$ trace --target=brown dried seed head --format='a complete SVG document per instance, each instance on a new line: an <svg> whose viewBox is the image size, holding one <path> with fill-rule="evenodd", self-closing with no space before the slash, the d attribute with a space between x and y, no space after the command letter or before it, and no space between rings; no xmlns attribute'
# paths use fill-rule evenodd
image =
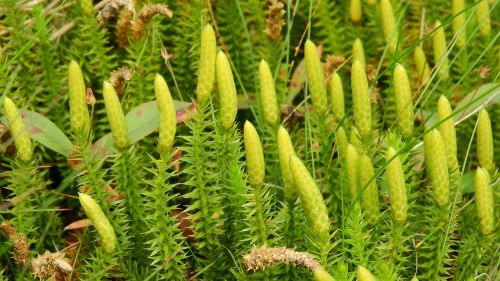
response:
<svg viewBox="0 0 500 281"><path fill-rule="evenodd" d="M280 37L281 33L282 27L285 23L284 22L283 17L285 13L284 8L284 4L279 0L269 0L268 17L266 20L266 27L265 32L272 40L276 40Z"/></svg>
<svg viewBox="0 0 500 281"><path fill-rule="evenodd" d="M27 262L29 258L29 245L26 236L18 233L14 226L8 222L2 222L0 225L0 230L12 243L13 252L14 256L15 263L20 267L24 267Z"/></svg>
<svg viewBox="0 0 500 281"><path fill-rule="evenodd" d="M310 254L306 252L301 252L295 251L291 249L285 248L272 248L262 247L260 248L254 247L248 254L244 255L243 259L245 267L249 271L255 271L280 263L290 264L291 263L300 266L304 267L312 271L316 269L321 268L321 264Z"/></svg>
<svg viewBox="0 0 500 281"><path fill-rule="evenodd" d="M173 16L172 10L168 9L167 5L161 4L154 4L152 5L144 6L143 8L134 22L133 27L134 32L134 36L137 40L141 36L145 27L154 16L158 14L170 18Z"/></svg>
<svg viewBox="0 0 500 281"><path fill-rule="evenodd" d="M60 252L52 253L47 250L44 254L40 255L32 261L32 272L34 276L41 279L56 278L56 276L60 276L72 271L72 267L69 262L69 260L65 257L64 253Z"/></svg>
<svg viewBox="0 0 500 281"><path fill-rule="evenodd" d="M127 67L122 67L112 71L111 75L108 81L115 89L115 90L119 96L122 94L126 83L131 80L132 76L132 71Z"/></svg>
<svg viewBox="0 0 500 281"><path fill-rule="evenodd" d="M113 0L109 2L99 11L99 13L97 19L102 24L106 24L110 19L114 18L119 11L123 9L134 12L135 11L134 6L133 0Z"/></svg>
<svg viewBox="0 0 500 281"><path fill-rule="evenodd" d="M129 32L131 28L134 15L134 10L127 9L123 9L120 11L119 18L117 24L117 40L116 38L119 48L123 48L127 46L129 42Z"/></svg>

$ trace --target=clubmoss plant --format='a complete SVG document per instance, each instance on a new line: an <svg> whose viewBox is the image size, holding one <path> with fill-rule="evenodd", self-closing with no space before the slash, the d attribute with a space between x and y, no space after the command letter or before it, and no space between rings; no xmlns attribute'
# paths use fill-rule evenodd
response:
<svg viewBox="0 0 500 281"><path fill-rule="evenodd" d="M290 169L290 160L291 156L296 156L295 151L291 140L287 130L284 127L280 126L278 130L277 139L279 153L279 157L282 177L284 186L284 196L289 202L293 202L297 197L297 192L294 186L294 181L293 176Z"/></svg>
<svg viewBox="0 0 500 281"><path fill-rule="evenodd" d="M382 27L385 40L388 46L389 53L395 53L398 40L398 34L396 22L396 18L395 18L391 2L390 0L380 0L380 10L382 23Z"/></svg>
<svg viewBox="0 0 500 281"><path fill-rule="evenodd" d="M290 159L290 169L294 178L298 193L300 195L303 208L310 226L316 235L321 239L327 239L329 236L329 219L325 203L321 194L314 180L302 162L297 157L292 155Z"/></svg>
<svg viewBox="0 0 500 281"><path fill-rule="evenodd" d="M490 10L489 1L485 0L481 0L478 4L476 11L476 20L479 26L480 34L484 37L489 37L491 33L491 27Z"/></svg>
<svg viewBox="0 0 500 281"><path fill-rule="evenodd" d="M421 84L425 84L427 83L430 76L431 69L430 68L425 54L423 50L420 46L416 46L414 50L414 59L416 67L417 74L419 79L418 78L418 82Z"/></svg>
<svg viewBox="0 0 500 281"><path fill-rule="evenodd" d="M400 224L404 223L407 217L408 206L406 186L404 174L402 169L401 162L394 148L388 147L386 154L386 160L388 163L386 167L386 171L387 181L389 192L389 198L391 206L391 210L393 217L394 221Z"/></svg>
<svg viewBox="0 0 500 281"><path fill-rule="evenodd" d="M436 68L439 76L442 80L447 80L449 77L449 64L447 52L447 45L445 33L444 26L438 19L433 26L437 30L433 33L432 38L433 45L434 63Z"/></svg>
<svg viewBox="0 0 500 281"><path fill-rule="evenodd" d="M356 23L360 22L362 15L362 5L361 0L350 0L349 11L349 15L352 22Z"/></svg>
<svg viewBox="0 0 500 281"><path fill-rule="evenodd" d="M80 0L79 3L83 11L88 15L92 15L94 13L93 2L94 1L88 0Z"/></svg>
<svg viewBox="0 0 500 281"><path fill-rule="evenodd" d="M326 89L323 70L316 46L312 41L308 40L307 39L304 49L306 65L309 86L312 103L315 111L319 114L324 114L327 109L327 98Z"/></svg>
<svg viewBox="0 0 500 281"><path fill-rule="evenodd" d="M278 108L277 97L273 77L269 66L265 60L261 60L259 67L260 96L261 107L263 112L264 120L268 125L272 126L276 125L279 121L279 113Z"/></svg>
<svg viewBox="0 0 500 281"><path fill-rule="evenodd" d="M10 130L14 139L15 144L17 151L18 158L23 161L27 162L32 159L33 151L31 140L22 118L16 106L12 100L8 97L4 97L3 106L4 104L4 111L10 126Z"/></svg>
<svg viewBox="0 0 500 281"><path fill-rule="evenodd" d="M443 137L444 145L445 143L446 154L448 161L448 166L451 171L458 169L457 150L456 130L455 127L452 108L448 100L445 96L440 96L438 103L438 109L437 107L438 115L439 119L441 123L439 126L439 131Z"/></svg>
<svg viewBox="0 0 500 281"><path fill-rule="evenodd" d="M486 170L480 167L478 167L476 171L474 184L475 188L475 200L476 204L477 216L479 220L479 229L483 235L488 235L494 232L495 228L494 219L494 208L493 193L492 188L490 184L490 176Z"/></svg>
<svg viewBox="0 0 500 281"><path fill-rule="evenodd" d="M114 229L96 201L90 196L84 193L79 193L79 200L86 214L91 221L95 228L96 228L101 240L102 246L107 253L112 253L116 247L117 241Z"/></svg>
<svg viewBox="0 0 500 281"><path fill-rule="evenodd" d="M69 65L68 72L69 99L70 107L70 112L71 126L75 133L82 134L87 129L90 124L89 115L86 98L86 90L84 80L81 69L78 63L72 60Z"/></svg>
<svg viewBox="0 0 500 281"><path fill-rule="evenodd" d="M350 204L350 208L345 220L343 228L346 233L343 237L343 251L346 256L345 260L348 260L350 264L367 264L372 258L371 253L373 245L369 229L368 222L365 218L359 201L355 201Z"/></svg>
<svg viewBox="0 0 500 281"><path fill-rule="evenodd" d="M318 269L314 270L313 271L314 280L316 281L335 281L335 280L325 269L321 268Z"/></svg>
<svg viewBox="0 0 500 281"><path fill-rule="evenodd" d="M1 280L331 280L374 279L387 281L408 280L495 280L499 259L495 184L498 180L496 153L498 104L494 104L498 86L498 26L493 20L497 6L491 0L409 1L284 1L280 0L222 1L183 0L158 5L156 0L76 1L74 6L62 1L8 1L0 6L0 91L4 105L0 116L0 230L6 237L0 245ZM78 199L78 192L92 197L116 235L113 251L106 249ZM363 277L362 265L374 275ZM20 108L14 112L7 96ZM20 131L26 142L19 144Z"/></svg>
<svg viewBox="0 0 500 281"><path fill-rule="evenodd" d="M160 151L167 152L171 150L173 144L176 131L176 111L167 83L161 75L157 74L155 78L154 85L155 94L158 108L160 120L158 146Z"/></svg>
<svg viewBox="0 0 500 281"><path fill-rule="evenodd" d="M448 165L445 150L445 145L440 132L436 128L426 135L424 139L425 149L425 162L427 163L428 173L433 191L434 197L439 207L446 208L450 202L449 179Z"/></svg>
<svg viewBox="0 0 500 281"><path fill-rule="evenodd" d="M451 5L452 7L452 14L454 17L452 23L453 32L456 37L457 35L456 43L457 47L463 47L467 38L466 25L466 14L461 12L465 9L465 0L453 0Z"/></svg>
<svg viewBox="0 0 500 281"><path fill-rule="evenodd" d="M349 142L355 147L359 154L360 153L364 153L366 152L366 148L361 136L358 130L355 126L352 126L350 131L349 138Z"/></svg>
<svg viewBox="0 0 500 281"><path fill-rule="evenodd" d="M197 111L186 124L191 134L182 137L186 142L182 147L184 161L190 163L189 168L182 170L186 177L185 185L189 188L189 192L183 196L187 199L192 198L194 199L185 211L189 215L188 217L192 224L193 237L197 242L197 251L201 256L197 261L196 267L200 269L204 268L213 262L213 260L217 260L223 263L225 259L225 255L219 255L222 250L220 236L222 232L222 197L220 193L221 186L217 184L217 180L214 176L216 171L215 167L217 162L207 151L211 150L215 144L213 140L215 138L213 130L215 126L215 122L212 118L213 111L208 108L208 103L199 103L197 106ZM212 278L215 274L214 270L205 271L203 275Z"/></svg>
<svg viewBox="0 0 500 281"><path fill-rule="evenodd" d="M377 280L373 274L366 268L362 266L358 266L356 270L356 275L359 281L375 281Z"/></svg>
<svg viewBox="0 0 500 281"><path fill-rule="evenodd" d="M353 109L354 120L357 128L361 136L365 139L370 139L372 132L371 104L370 95L370 89L369 91L364 65L359 61L354 61L352 65L351 76L352 97Z"/></svg>
<svg viewBox="0 0 500 281"><path fill-rule="evenodd" d="M362 41L358 38L356 38L353 43L352 50L352 57L353 61L356 60L360 61L364 66L366 64L365 59L365 55Z"/></svg>
<svg viewBox="0 0 500 281"><path fill-rule="evenodd" d="M358 194L359 189L360 185L360 176L359 178L360 173L359 156L358 152L354 146L348 143L346 151L346 162L347 174L349 186L349 193L353 201Z"/></svg>
<svg viewBox="0 0 500 281"><path fill-rule="evenodd" d="M115 90L111 84L107 82L103 82L103 92L104 102L106 106L106 110L113 137L114 144L117 148L122 149L126 148L129 144L128 131L125 121L124 116L121 105Z"/></svg>
<svg viewBox="0 0 500 281"><path fill-rule="evenodd" d="M345 159L347 156L349 141L347 137L347 135L343 127L339 127L335 135L336 140L337 152L339 155L340 159Z"/></svg>
<svg viewBox="0 0 500 281"><path fill-rule="evenodd" d="M479 113L478 117L477 132L477 148L478 162L481 167L492 173L495 169L494 158L494 153L493 136L492 131L491 124L488 112L483 108Z"/></svg>
<svg viewBox="0 0 500 281"><path fill-rule="evenodd" d="M197 96L200 102L206 102L212 92L215 80L215 64L217 55L216 44L216 40L214 31L211 25L207 24L204 28L202 32L199 63L198 76L197 91L196 89Z"/></svg>
<svg viewBox="0 0 500 281"><path fill-rule="evenodd" d="M237 98L236 89L232 72L231 67L228 60L226 55L221 51L217 52L216 65L216 71L217 83L219 91L220 109L220 117L222 125L225 129L229 129L233 124L236 117L237 109Z"/></svg>
<svg viewBox="0 0 500 281"><path fill-rule="evenodd" d="M334 72L330 78L328 83L329 87L329 91L331 106L331 111L338 122L339 122L343 119L345 114L344 95L342 81L340 77L337 72Z"/></svg>
<svg viewBox="0 0 500 281"><path fill-rule="evenodd" d="M330 223L327 208L323 199L323 197L316 184L316 183L300 159L295 156L291 156L290 161L290 169L294 179L296 188L301 200L303 210L307 220L307 222L313 234L314 243L319 251L320 259L323 266L327 264L328 253L330 249L329 241L330 237Z"/></svg>
<svg viewBox="0 0 500 281"><path fill-rule="evenodd" d="M394 93L396 105L398 126L403 136L409 137L413 134L414 120L414 116L412 98L412 94L410 84L405 68L400 64L396 64L394 71L393 77L394 89Z"/></svg>
<svg viewBox="0 0 500 281"><path fill-rule="evenodd" d="M364 213L370 223L370 224L374 225L378 222L380 214L379 203L378 189L375 176L373 165L371 160L369 156L364 154L359 157L359 184L361 191L362 189L361 201Z"/></svg>
<svg viewBox="0 0 500 281"><path fill-rule="evenodd" d="M246 121L244 125L244 136L245 152L247 164L248 174L249 180L252 186L258 186L262 184L264 180L265 170L264 157L260 140L259 136L254 126L250 122Z"/></svg>

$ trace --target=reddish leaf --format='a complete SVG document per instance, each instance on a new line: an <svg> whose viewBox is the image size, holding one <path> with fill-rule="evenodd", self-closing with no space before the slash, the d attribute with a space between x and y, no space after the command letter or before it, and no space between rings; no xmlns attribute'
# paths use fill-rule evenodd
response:
<svg viewBox="0 0 500 281"><path fill-rule="evenodd" d="M65 232L67 230L71 230L78 229L90 226L92 225L92 223L90 219L83 219L81 220L76 221L72 223L71 223L64 228Z"/></svg>

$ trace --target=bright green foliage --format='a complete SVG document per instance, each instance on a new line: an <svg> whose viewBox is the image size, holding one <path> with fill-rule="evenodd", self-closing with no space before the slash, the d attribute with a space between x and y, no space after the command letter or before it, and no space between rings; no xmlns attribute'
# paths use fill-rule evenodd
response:
<svg viewBox="0 0 500 281"><path fill-rule="evenodd" d="M398 34L396 22L396 18L395 18L391 2L390 0L380 0L380 10L382 23L382 27L384 35L385 40L388 46L389 53L395 53L398 39Z"/></svg>
<svg viewBox="0 0 500 281"><path fill-rule="evenodd" d="M370 138L372 131L371 105L370 94L364 66L360 61L354 61L352 65L351 76L352 97L353 107L354 120L357 128L360 134L364 138Z"/></svg>
<svg viewBox="0 0 500 281"><path fill-rule="evenodd" d="M149 246L150 257L155 268L160 271L161 278L167 280L179 280L186 268L185 263L186 256L183 242L185 239L182 235L178 225L177 219L174 214L177 207L174 202L176 195L174 189L175 185L170 183L169 179L175 175L172 171L172 165L168 162L171 154L167 151L158 159L151 158L155 166L147 169L153 178L145 181L151 189L145 192L146 200L144 208L149 227L147 234L152 238L145 243ZM164 264L165 259L170 261Z"/></svg>
<svg viewBox="0 0 500 281"><path fill-rule="evenodd" d="M111 253L114 251L117 242L115 232L107 217L106 217L98 203L90 196L84 193L79 193L79 199L82 206L87 216L92 222L92 223L97 230L100 237L102 245L104 249L107 253Z"/></svg>
<svg viewBox="0 0 500 281"><path fill-rule="evenodd" d="M366 64L365 59L365 55L362 41L358 38L357 37L353 43L352 50L352 59L353 61L357 60L361 62L364 66Z"/></svg>
<svg viewBox="0 0 500 281"><path fill-rule="evenodd" d="M359 162L359 155L357 149L353 145L349 143L346 150L346 160L347 174L349 185L350 196L354 200L358 193L360 185L359 170L360 167Z"/></svg>
<svg viewBox="0 0 500 281"><path fill-rule="evenodd" d="M414 59L416 67L416 69L419 79L418 78L419 83L423 84L427 83L429 78L430 72L430 68L426 58L426 56L423 50L420 46L416 46L414 50Z"/></svg>
<svg viewBox="0 0 500 281"><path fill-rule="evenodd" d="M393 147L388 147L386 154L386 160L388 163L386 167L386 173L387 181L389 192L389 197L393 218L396 222L400 224L404 223L407 217L407 213L408 207L406 186L404 172L403 172L400 159Z"/></svg>
<svg viewBox="0 0 500 281"><path fill-rule="evenodd" d="M373 274L366 268L362 266L358 266L356 272L357 277L359 281L375 281L377 280Z"/></svg>
<svg viewBox="0 0 500 281"><path fill-rule="evenodd" d="M184 195L187 200L192 199L191 203L186 210L189 214L189 219L192 223L193 237L198 241L197 250L201 257L197 259L196 267L200 269L204 268L215 260L222 264L225 259L225 255L221 255L222 250L221 245L220 236L222 232L222 207L221 185L217 184L216 171L217 160L214 155L207 153L217 145L213 142L214 136L213 130L215 121L211 117L213 111L207 109L207 104L198 104L196 113L186 124L190 130L190 134L182 138L187 142L182 146L183 156L183 160L190 165L182 171L186 176L186 180L184 184L189 188L189 192ZM214 278L214 271L210 270L202 275L210 278Z"/></svg>
<svg viewBox="0 0 500 281"><path fill-rule="evenodd" d="M126 127L124 116L119 99L115 90L113 86L107 82L103 82L103 96L109 123L112 133L115 147L120 148L125 148L129 143L127 125Z"/></svg>
<svg viewBox="0 0 500 281"><path fill-rule="evenodd" d="M397 115L397 120L399 128L403 136L407 137L411 136L413 132L414 122L414 116L412 98L412 94L410 84L405 68L400 64L396 64L394 71L393 81L394 87L394 94L396 103Z"/></svg>
<svg viewBox="0 0 500 281"><path fill-rule="evenodd" d="M483 37L487 37L490 36L491 32L491 25L489 1L487 0L483 0L477 5L476 16L476 20L479 26L480 33Z"/></svg>
<svg viewBox="0 0 500 281"><path fill-rule="evenodd" d="M84 130L87 129L90 124L89 115L86 98L86 90L84 80L81 69L77 62L71 61L69 65L68 72L69 101L70 105L70 111L71 127L75 132L80 134L84 133Z"/></svg>
<svg viewBox="0 0 500 281"><path fill-rule="evenodd" d="M16 106L10 98L5 97L3 102L4 106L4 112L6 116L9 123L11 133L14 139L15 145L17 149L17 154L19 158L24 161L30 161L32 157L33 151L31 140L22 118Z"/></svg>
<svg viewBox="0 0 500 281"><path fill-rule="evenodd" d="M269 66L265 60L261 60L259 67L260 96L261 107L262 109L265 122L270 125L275 125L279 120L279 115L277 99L273 76L269 67Z"/></svg>
<svg viewBox="0 0 500 281"><path fill-rule="evenodd" d="M350 18L352 22L357 23L361 20L362 14L362 7L361 0L350 0L349 11Z"/></svg>
<svg viewBox="0 0 500 281"><path fill-rule="evenodd" d="M304 49L306 65L309 86L312 103L316 112L320 114L325 113L327 109L327 102L326 85L325 85L323 69L317 50L316 45L311 41L307 39Z"/></svg>
<svg viewBox="0 0 500 281"><path fill-rule="evenodd" d="M158 108L160 113L159 116L160 117L159 132L158 146L160 151L168 152L172 147L176 131L176 110L167 84L163 77L158 73L155 78L154 85L155 92L157 103Z"/></svg>
<svg viewBox="0 0 500 281"><path fill-rule="evenodd" d="M197 95L200 102L206 101L209 97L212 91L214 85L215 79L215 63L217 54L216 47L216 40L214 31L211 25L207 24L204 28L202 33L200 51L199 67L198 72Z"/></svg>
<svg viewBox="0 0 500 281"><path fill-rule="evenodd" d="M343 248L344 252L349 253L349 257L344 258L351 264L367 264L372 258L372 246L373 244L370 238L370 227L366 218L363 214L360 202L353 202L350 206L348 214L347 213L343 228L347 233L343 236L342 243L344 244ZM345 249L347 248L351 249L348 251Z"/></svg>
<svg viewBox="0 0 500 281"><path fill-rule="evenodd" d="M340 53L344 53L345 48L343 39L346 37L341 36L345 30L345 24L341 24L341 18L344 19L349 20L344 13L348 8L349 1L344 2L346 6L345 9L337 9L338 7L335 2L327 1L318 1L318 8L313 15L312 24L312 29L314 34L318 39L317 43L322 45L324 52L329 54ZM351 25L350 21L348 25Z"/></svg>
<svg viewBox="0 0 500 281"><path fill-rule="evenodd" d="M492 131L491 124L488 112L483 108L478 115L477 134L477 152L479 165L483 168L492 173L495 167L494 160L494 148Z"/></svg>
<svg viewBox="0 0 500 281"><path fill-rule="evenodd" d="M448 207L450 194L449 187L449 174L444 142L440 132L436 128L424 136L425 152L425 160L427 167L427 171L433 191L434 197L437 203L442 208Z"/></svg>
<svg viewBox="0 0 500 281"><path fill-rule="evenodd" d="M262 147L259 136L254 126L247 120L244 125L244 138L245 152L247 164L248 174L249 180L252 186L258 186L262 184L264 179L265 173L264 155L263 154Z"/></svg>
<svg viewBox="0 0 500 281"><path fill-rule="evenodd" d="M465 8L465 0L452 0L452 12L453 16L455 16L452 22L453 32L456 37L457 35L457 39L456 43L457 47L463 47L467 38L466 25L466 13L461 13Z"/></svg>
<svg viewBox="0 0 500 281"><path fill-rule="evenodd" d="M294 181L293 176L290 169L290 160L291 156L296 156L295 151L291 140L287 130L284 127L280 126L278 131L277 138L279 156L281 171L284 187L284 191L285 197L288 201L292 202L297 198L297 194L294 185Z"/></svg>
<svg viewBox="0 0 500 281"><path fill-rule="evenodd" d="M223 217L224 223L222 227L225 235L226 247L230 250L237 253L242 253L248 251L251 245L258 244L265 244L261 242L267 239L267 229L262 227L262 223L265 223L268 217L259 217L265 211L251 212L259 206L263 208L267 211L267 207L270 203L266 194L266 186L255 186L251 189L248 187L247 172L244 159L245 155L243 137L241 133L234 125L228 130L223 129L221 122L215 122L215 130L214 143L209 142L207 148L213 149L215 155L217 155L217 159L209 160L210 154L206 155L208 161L214 161L213 165L207 164L202 169L208 170L205 177L214 181L216 186L222 186L217 190L218 194L210 194L214 197L225 202L222 206ZM217 175L213 180L210 173L214 173ZM226 167L223 169L219 169L214 167ZM243 231L245 236L239 236ZM236 237L240 237L240 239L235 240ZM209 184L213 184L210 180ZM216 196L219 194L223 196Z"/></svg>
<svg viewBox="0 0 500 281"><path fill-rule="evenodd" d="M344 93L343 88L342 81L340 77L337 72L334 72L330 78L328 83L329 87L329 91L331 106L331 111L335 117L338 122L343 118L345 114L344 103Z"/></svg>
<svg viewBox="0 0 500 281"><path fill-rule="evenodd" d="M364 211L364 213L369 222L373 225L377 223L380 215L379 202L378 189L373 166L372 162L369 156L364 154L360 156L359 161L359 186L362 190L361 201Z"/></svg>
<svg viewBox="0 0 500 281"><path fill-rule="evenodd" d="M0 4L0 93L11 98L20 109L15 119L22 121L31 156L23 160L8 109L2 111L0 130L1 179L0 190L0 221L10 223L28 243L27 265L45 251L62 251L75 269L57 280L110 280L356 280L357 266L363 265L382 281L408 280L495 280L498 266L496 200L497 164L498 114L498 24L493 24L498 6L491 1L397 1L393 0L305 1L261 0L168 1L168 10L156 0L92 1L6 1ZM113 251L107 251L93 226L72 229L88 222L77 197L79 192L92 197L114 230L117 240ZM0 274L7 280L34 280L33 266L18 267L16 238L0 239ZM109 122L105 112L111 95L114 115L120 115L120 139L116 140L116 122ZM432 59L433 38L437 45L440 52ZM247 268L246 256L254 254L254 264ZM445 25L433 31L434 21L441 20ZM172 12L171 18L154 15ZM137 23L149 23L139 31ZM478 192L474 195L474 172Z"/></svg>
<svg viewBox="0 0 500 281"><path fill-rule="evenodd" d="M478 167L475 175L475 179L474 183L475 187L475 199L477 215L479 222L479 227L481 231L484 235L488 235L492 233L495 229L494 218L494 206L492 186L490 184L490 176L486 170L480 167Z"/></svg>
<svg viewBox="0 0 500 281"><path fill-rule="evenodd" d="M313 271L314 280L317 281L335 281L335 280L326 270L322 268L319 268Z"/></svg>
<svg viewBox="0 0 500 281"><path fill-rule="evenodd" d="M447 45L444 27L441 22L437 20L434 26L437 30L433 33L432 38L433 45L434 63L439 75L442 80L447 80L449 77L449 64L447 52Z"/></svg>
<svg viewBox="0 0 500 281"><path fill-rule="evenodd" d="M329 238L330 224L327 209L322 196L314 180L300 159L295 156L291 156L290 163L290 169L294 178L296 187L301 199L303 209L307 219L309 226L317 237L322 240Z"/></svg>
<svg viewBox="0 0 500 281"><path fill-rule="evenodd" d="M229 129L232 126L237 114L237 98L236 89L232 72L231 67L227 58L225 54L220 50L217 55L216 62L216 69L217 83L219 91L220 109L220 118L222 125L225 129Z"/></svg>
<svg viewBox="0 0 500 281"><path fill-rule="evenodd" d="M440 96L438 103L438 108L437 108L439 120L442 122L439 126L439 131L443 137L444 145L445 143L446 154L448 161L448 166L450 170L454 170L458 168L457 151L456 129L455 128L454 119L452 115L453 113L451 106L448 100L445 96Z"/></svg>

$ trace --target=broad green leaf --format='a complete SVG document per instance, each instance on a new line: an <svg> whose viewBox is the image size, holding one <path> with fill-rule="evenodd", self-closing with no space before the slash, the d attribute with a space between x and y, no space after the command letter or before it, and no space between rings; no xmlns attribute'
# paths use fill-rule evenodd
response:
<svg viewBox="0 0 500 281"><path fill-rule="evenodd" d="M71 142L65 134L51 121L47 118L41 114L31 111L27 111L21 110L20 113L31 138L41 144L54 151L67 157L72 149L72 145ZM2 123L7 124L5 117L1 118Z"/></svg>
<svg viewBox="0 0 500 281"><path fill-rule="evenodd" d="M486 108L496 103L500 102L500 83L489 83L484 85L483 85L476 90L470 93L459 102L455 108L458 113L455 118L457 124L461 122L474 114L479 111L483 108Z"/></svg>
<svg viewBox="0 0 500 281"><path fill-rule="evenodd" d="M255 105L256 101L256 96L253 94L248 94L246 95L240 94L237 95L238 110L241 110L250 108Z"/></svg>
<svg viewBox="0 0 500 281"><path fill-rule="evenodd" d="M156 101L150 101L136 107L127 113L125 117L125 120L128 130L129 139L132 144L144 138L154 132L158 130L159 124L159 113ZM98 139L94 145L94 150L102 156L104 156L116 151L113 146L113 141L110 133ZM194 107L192 103L185 102L174 100L174 102L177 112L177 124L182 123L189 118L189 111L193 111Z"/></svg>
<svg viewBox="0 0 500 281"><path fill-rule="evenodd" d="M460 123L469 118L475 116L474 114L481 110L483 108L487 108L492 105L500 102L500 83L489 83L479 87L478 89L473 91L466 96L455 106L454 111L454 115L455 125L459 126ZM428 127L431 128L435 126L438 122L437 114L435 112L423 111L423 116L425 120L429 119L427 122ZM415 145L414 150L420 149L423 144L423 142L420 142Z"/></svg>
<svg viewBox="0 0 500 281"><path fill-rule="evenodd" d="M479 88L473 91L466 96L454 107L454 111L455 115L454 118L456 126L473 115L483 108L487 108L492 105L500 102L500 83L489 83L479 87ZM425 120L429 119L428 123L431 127L438 122L435 112L423 111L423 116Z"/></svg>
<svg viewBox="0 0 500 281"><path fill-rule="evenodd" d="M290 88L287 100L289 103L293 103L293 101L300 91L302 90L307 78L305 60L301 60L295 69L295 70L292 75L290 81Z"/></svg>
<svg viewBox="0 0 500 281"><path fill-rule="evenodd" d="M306 65L304 59L302 59L298 64L291 76L289 89L287 98L286 99L288 103L292 104L295 98L302 90L307 79ZM317 49L319 56L321 57L323 50L322 46L318 46Z"/></svg>
<svg viewBox="0 0 500 281"><path fill-rule="evenodd" d="M473 171L471 171L464 174L463 175L461 181L460 189L463 194L469 193L473 193L474 191L474 184L475 172Z"/></svg>

